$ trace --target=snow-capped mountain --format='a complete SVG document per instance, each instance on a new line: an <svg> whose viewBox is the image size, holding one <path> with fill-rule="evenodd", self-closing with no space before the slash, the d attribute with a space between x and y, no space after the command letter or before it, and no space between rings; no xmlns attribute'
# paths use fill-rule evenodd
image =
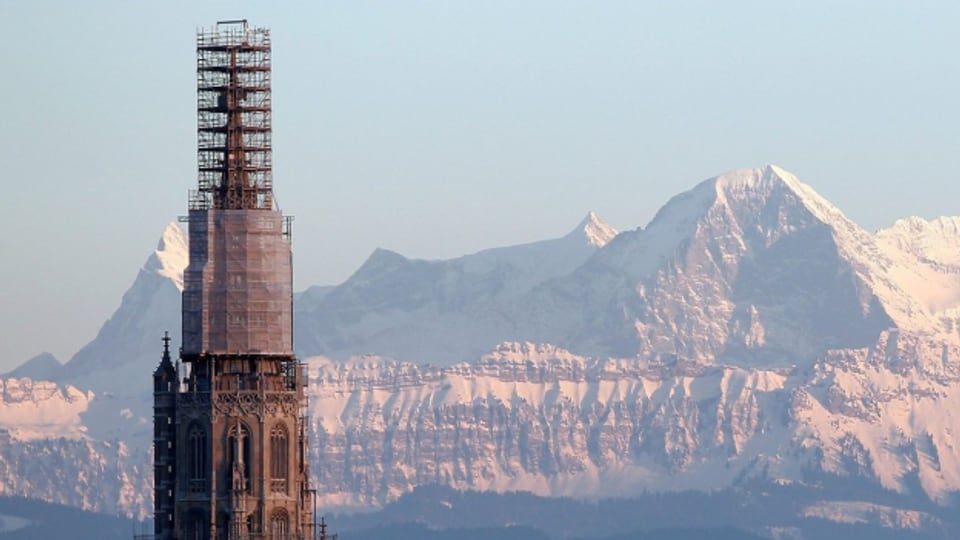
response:
<svg viewBox="0 0 960 540"><path fill-rule="evenodd" d="M532 325L522 333L526 339L557 344L581 354L673 358L696 363L733 363L750 366L786 366L807 361L831 348L860 347L872 343L881 331L894 325L888 309L908 302L894 285L884 280L875 260L878 250L874 239L792 175L772 165L763 169L738 170L706 181L667 202L647 227L624 233L571 274L540 286L522 303L515 318ZM894 289L877 291L874 280Z"/></svg>
<svg viewBox="0 0 960 540"><path fill-rule="evenodd" d="M131 288L125 293L117 310L104 324L93 341L81 348L63 367L55 380L77 384L94 389L115 392L129 390L129 381L142 376L142 366L156 364L159 339L167 330L177 343L180 333L180 294L183 288L182 275L188 261L187 240L185 232L172 222L167 226L157 247L140 270ZM104 377L104 373L111 373L111 377Z"/></svg>
<svg viewBox="0 0 960 540"><path fill-rule="evenodd" d="M128 430L105 430L102 425L131 417L130 409L112 407L109 396L52 382L12 378L0 381L0 494L23 496L61 503L89 510L146 517L152 509L150 453L145 449L136 425L127 423ZM138 441L139 449L132 449L126 440Z"/></svg>
<svg viewBox="0 0 960 540"><path fill-rule="evenodd" d="M343 358L369 352L421 362L448 364L475 358L500 342L517 338L517 323L508 317L509 308L536 286L573 271L616 236L617 231L591 212L574 230L561 238L483 251L451 260L437 261L411 260L391 251L377 249L346 282L320 295L301 295L295 315L295 336L297 352L304 357L322 354Z"/></svg>
<svg viewBox="0 0 960 540"><path fill-rule="evenodd" d="M312 467L325 506L379 506L420 484L437 483L463 488L585 497L627 496L645 491L721 489L754 484L821 486L825 502L798 511L828 517L847 508L859 519L878 503L851 498L886 492L928 504L951 506L960 487L960 441L952 411L960 410L960 218L906 219L872 235L788 172L770 166L735 171L707 180L669 201L647 226L618 234L592 213L569 234L553 240L490 250L445 261L414 260L379 249L346 281L338 286L312 288L296 296L296 349L311 367ZM52 371L51 383L5 380L0 411L0 493L21 494L147 516L150 502L131 493L149 494L149 376L158 360L162 331L179 336L179 288L187 251L183 231L173 225L97 338L61 368L43 359L22 373ZM57 495L35 471L81 479L69 497Z"/></svg>
<svg viewBox="0 0 960 540"><path fill-rule="evenodd" d="M887 255L888 265L886 269L888 281L897 285L912 301L895 315L899 327L912 327L926 331L934 331L947 340L955 340L960 330L960 239L960 217L943 217L930 221L913 217L898 221L892 226L877 233L876 238L879 248Z"/></svg>
<svg viewBox="0 0 960 540"><path fill-rule="evenodd" d="M823 482L825 478L841 478L948 505L960 482L960 457L954 436L960 402L960 348L895 331L885 332L869 347L833 351L813 360L808 368L749 369L730 365L705 367L696 375L634 359L588 359L552 346L506 343L474 364L438 368L367 357L340 363L318 358L311 362L311 418L314 423L315 469L326 505L382 503L417 485L440 483L462 489L533 492L544 495L611 497L636 495L643 491L719 490L758 479L780 485Z"/></svg>
<svg viewBox="0 0 960 540"><path fill-rule="evenodd" d="M175 224L169 224L158 245L139 272L132 286L124 295L116 312L106 321L95 338L63 365L50 355L40 355L0 378L0 493L33 497L92 510L146 517L152 509L150 447L152 436L152 396L146 383L156 361L160 336L167 331L178 340L182 274L187 262L186 234Z"/></svg>

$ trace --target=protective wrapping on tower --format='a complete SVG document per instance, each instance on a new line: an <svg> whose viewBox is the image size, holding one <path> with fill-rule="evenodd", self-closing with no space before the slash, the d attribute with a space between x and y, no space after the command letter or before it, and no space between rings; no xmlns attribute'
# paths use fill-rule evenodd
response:
<svg viewBox="0 0 960 540"><path fill-rule="evenodd" d="M272 182L271 118L271 46L269 29L251 27L243 20L220 22L197 33L198 188L190 193L188 208L189 264L183 276L181 361L173 364L165 341L163 359L154 374L154 407L155 539L225 539L303 540L314 537L312 493L309 483L306 371L292 353L292 279L290 222L276 207Z"/></svg>
<svg viewBox="0 0 960 540"><path fill-rule="evenodd" d="M213 29L197 32L198 188L191 192L189 208L190 264L184 274L183 317L183 350L186 354L251 352L292 355L292 279L289 222L275 209L272 182L271 47L269 29L248 27L245 22L218 25Z"/></svg>

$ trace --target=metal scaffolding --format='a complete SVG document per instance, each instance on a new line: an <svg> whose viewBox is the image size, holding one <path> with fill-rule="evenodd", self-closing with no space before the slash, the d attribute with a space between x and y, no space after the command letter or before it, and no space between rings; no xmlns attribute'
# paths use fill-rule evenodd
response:
<svg viewBox="0 0 960 540"><path fill-rule="evenodd" d="M246 20L217 22L216 26L197 31L198 185L189 200L189 229L190 263L185 272L183 302L183 351L188 354L292 354L292 271L290 261L289 218L284 218L275 206L272 181L271 116L271 46L269 29L249 26Z"/></svg>
<svg viewBox="0 0 960 540"><path fill-rule="evenodd" d="M198 189L191 193L190 209L273 209L272 185L271 112L271 47L269 30L265 28L252 28L244 20L219 22L214 28L197 30Z"/></svg>
<svg viewBox="0 0 960 540"><path fill-rule="evenodd" d="M272 189L271 137L270 38L268 29L249 27L246 21L225 21L197 33L198 184L189 199L189 263L183 274L181 363L172 364L167 339L162 362L154 374L155 540L198 539L251 540L310 540L319 530L311 518L315 492L310 486L306 382L307 374L292 351L292 280L290 222L276 207ZM327 538L322 522L319 528L321 538Z"/></svg>

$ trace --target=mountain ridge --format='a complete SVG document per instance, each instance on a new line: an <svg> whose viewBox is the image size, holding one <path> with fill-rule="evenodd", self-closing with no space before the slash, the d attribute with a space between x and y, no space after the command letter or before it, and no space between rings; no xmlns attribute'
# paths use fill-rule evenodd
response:
<svg viewBox="0 0 960 540"><path fill-rule="evenodd" d="M949 429L960 406L960 342L953 321L960 317L960 259L960 218L904 219L871 235L803 183L777 166L733 171L707 180L668 201L646 226L613 235L592 212L569 233L554 239L487 250L447 260L425 262L380 248L342 285L307 289L296 299L296 348L311 370L311 466L327 507L379 508L418 485L430 483L501 492L517 489L552 496L631 496L643 491L746 489L753 484L818 486L826 499L839 500L831 488L851 484L949 508L960 488L960 442ZM117 310L90 344L58 371L53 384L4 383L20 397L0 396L2 406L36 408L15 423L1 421L0 493L28 492L54 498L51 482L29 477L29 458L42 447L55 463L70 463L70 475L85 471L85 463L106 463L124 479L99 486L80 484L70 503L146 515L150 502L134 495L148 486L149 466L139 463L150 445L149 373L158 360L162 330L179 330L178 252L187 253L182 233L168 229ZM71 422L43 424L66 404ZM858 520L865 510L852 503L834 507ZM807 509L819 517L834 506L812 506Z"/></svg>
<svg viewBox="0 0 960 540"><path fill-rule="evenodd" d="M598 252L573 273L546 284L523 303L538 312L526 311L516 317L538 322L527 334L536 340L556 343L582 354L679 356L707 363L733 345L732 355L773 354L797 347L798 334L817 334L811 329L791 328L791 320L816 322L809 312L818 308L812 303L836 304L844 311L835 315L864 319L858 344L867 343L891 323L867 279L859 270L861 263L846 254L859 250L846 246L837 238L862 238L865 233L798 180L774 167L738 170L706 180L690 190L671 198L645 227L623 233ZM810 356L842 343L843 336L838 334L796 355ZM774 311L780 303L806 311L789 318L777 315L764 322L764 311ZM556 299L567 300L544 313L541 308ZM582 319L594 322L584 328L579 315L582 311L590 314ZM824 222L819 216L828 216L832 221Z"/></svg>

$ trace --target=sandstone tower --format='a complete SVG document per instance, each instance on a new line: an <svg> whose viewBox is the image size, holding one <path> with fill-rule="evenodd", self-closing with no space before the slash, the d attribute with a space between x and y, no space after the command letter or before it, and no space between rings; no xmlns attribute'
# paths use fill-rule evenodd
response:
<svg viewBox="0 0 960 540"><path fill-rule="evenodd" d="M290 222L277 208L273 197L271 134L271 47L269 29L249 27L246 21L225 21L197 33L198 188L190 193L187 221L189 228L189 264L185 272L182 300L182 345L176 365L170 355L169 338L165 338L163 357L154 375L155 535L156 539L240 539L289 540L313 538L312 501L309 483L305 385L307 375L292 351L292 279Z"/></svg>

